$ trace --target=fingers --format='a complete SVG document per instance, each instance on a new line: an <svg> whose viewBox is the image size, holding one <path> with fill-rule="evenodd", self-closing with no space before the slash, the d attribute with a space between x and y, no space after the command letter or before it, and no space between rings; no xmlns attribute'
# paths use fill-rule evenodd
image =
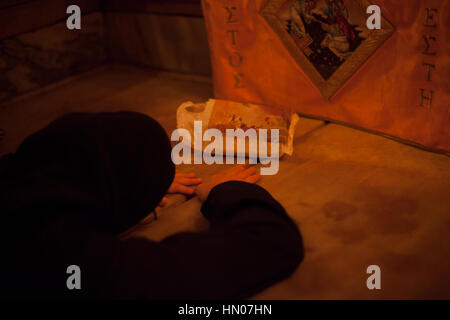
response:
<svg viewBox="0 0 450 320"><path fill-rule="evenodd" d="M182 184L176 183L177 182L173 183L168 192L171 193L179 193L187 195L192 195L195 193L194 189L188 187Z"/></svg>
<svg viewBox="0 0 450 320"><path fill-rule="evenodd" d="M231 179L244 180L251 176L255 174L256 170L256 166L251 166L247 168L246 169L244 165L238 165L222 173L219 173L218 176L221 176L226 178L227 179Z"/></svg>
<svg viewBox="0 0 450 320"><path fill-rule="evenodd" d="M256 183L259 179L260 181L261 176L260 174L257 174L250 176L243 181L250 183Z"/></svg>
<svg viewBox="0 0 450 320"><path fill-rule="evenodd" d="M253 166L246 168L242 165L241 165L234 167L224 173L225 177L225 181L230 180L238 180L250 183L256 183L262 177L258 174L256 174L256 170L257 170L255 166Z"/></svg>
<svg viewBox="0 0 450 320"><path fill-rule="evenodd" d="M247 168L243 165L237 165L223 172L214 175L208 180L211 181L207 184L212 187L218 184L229 181L236 180L242 181L250 183L255 183L262 177L258 174L256 174L256 170L255 165ZM177 172L174 181L170 187L167 193L177 193L184 194L190 196L194 195L196 192L192 186L202 185L203 180L195 175L195 173L181 173ZM197 187L197 192L199 189Z"/></svg>
<svg viewBox="0 0 450 320"><path fill-rule="evenodd" d="M193 173L184 173L176 172L174 180L172 184L169 188L168 193L179 193L187 195L193 195L195 192L193 188L189 188L188 186L195 186L200 184L204 181L200 178L196 178L198 177Z"/></svg>
<svg viewBox="0 0 450 320"><path fill-rule="evenodd" d="M159 204L158 205L158 206L163 207L167 204L167 198L165 197L163 197Z"/></svg>
<svg viewBox="0 0 450 320"><path fill-rule="evenodd" d="M197 185L203 182L201 178L191 178L181 177L177 177L174 182L177 183L188 186Z"/></svg>
<svg viewBox="0 0 450 320"><path fill-rule="evenodd" d="M257 169L253 166L239 172L239 176L241 179L245 179L255 174L256 170Z"/></svg>
<svg viewBox="0 0 450 320"><path fill-rule="evenodd" d="M230 174L237 174L245 170L245 168L243 165L240 165L233 167L230 169L229 169L227 173Z"/></svg>
<svg viewBox="0 0 450 320"><path fill-rule="evenodd" d="M195 173L181 173L177 172L174 179L174 183L176 183L188 186L201 184L203 180L202 179L197 177Z"/></svg>
<svg viewBox="0 0 450 320"><path fill-rule="evenodd" d="M239 178L243 181L250 183L256 183L261 178L260 174L256 174L256 168L253 166L252 166L239 173Z"/></svg>

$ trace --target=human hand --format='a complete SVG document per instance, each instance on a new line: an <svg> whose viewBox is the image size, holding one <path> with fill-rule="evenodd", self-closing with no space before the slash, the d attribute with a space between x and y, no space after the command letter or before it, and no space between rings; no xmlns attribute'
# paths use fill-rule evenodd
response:
<svg viewBox="0 0 450 320"><path fill-rule="evenodd" d="M257 169L253 166L246 169L243 165L240 165L224 171L214 175L206 182L199 184L196 189L195 192L203 203L206 200L211 190L216 186L222 183L230 181L241 181L250 183L254 183L258 181L261 176L255 173Z"/></svg>
<svg viewBox="0 0 450 320"><path fill-rule="evenodd" d="M168 190L169 194L179 193L180 194L190 195L194 195L195 191L192 187L198 185L202 183L202 179L196 177L195 173L181 173L176 171L174 180ZM163 197L163 198L159 204L160 208L167 204L167 197Z"/></svg>

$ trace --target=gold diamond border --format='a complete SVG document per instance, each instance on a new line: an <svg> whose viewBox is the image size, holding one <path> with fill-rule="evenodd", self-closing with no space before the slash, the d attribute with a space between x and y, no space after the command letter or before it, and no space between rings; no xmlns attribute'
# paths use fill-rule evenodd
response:
<svg viewBox="0 0 450 320"><path fill-rule="evenodd" d="M326 99L330 99L337 91L368 59L395 31L395 27L381 15L381 29L377 30L369 30L369 35L344 63L338 68L328 80L324 79L307 58L296 44L293 38L285 29L281 21L277 16L277 13L286 0L269 0L267 4L261 9L261 14L281 40L289 52L314 84L318 87L322 94ZM365 0L354 0L360 6L362 11L366 14L366 8L371 4Z"/></svg>

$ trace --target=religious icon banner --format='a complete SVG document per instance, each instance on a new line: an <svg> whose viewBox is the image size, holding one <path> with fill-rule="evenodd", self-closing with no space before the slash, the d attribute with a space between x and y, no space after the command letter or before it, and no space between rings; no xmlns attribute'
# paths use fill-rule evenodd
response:
<svg viewBox="0 0 450 320"><path fill-rule="evenodd" d="M450 152L450 146L450 55L450 0L374 0L370 2L365 0L202 0L212 59L215 94L214 98L267 105L278 108L292 110L304 115L343 123L398 138L413 144L437 151ZM378 27L373 27L375 21L379 22Z"/></svg>

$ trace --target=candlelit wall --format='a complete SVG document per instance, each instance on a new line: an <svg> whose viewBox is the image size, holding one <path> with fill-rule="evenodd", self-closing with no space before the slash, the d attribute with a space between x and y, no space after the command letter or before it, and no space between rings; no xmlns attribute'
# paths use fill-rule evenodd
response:
<svg viewBox="0 0 450 320"><path fill-rule="evenodd" d="M89 70L93 69L105 63L122 63L135 64L162 70L210 76L211 72L209 50L200 1L106 1L10 0L0 3L0 102ZM75 31L66 29L66 7L71 4L80 5L82 16L82 29ZM10 16L21 16L15 23L10 23Z"/></svg>

